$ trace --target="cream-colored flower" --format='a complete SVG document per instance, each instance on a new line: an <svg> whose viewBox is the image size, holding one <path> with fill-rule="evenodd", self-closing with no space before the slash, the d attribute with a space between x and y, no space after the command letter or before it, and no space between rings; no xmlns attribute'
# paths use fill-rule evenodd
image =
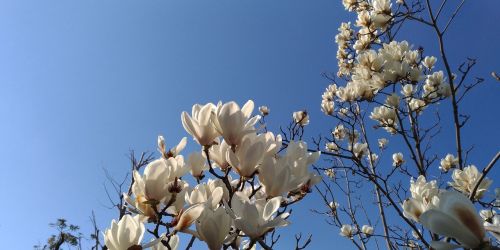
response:
<svg viewBox="0 0 500 250"><path fill-rule="evenodd" d="M400 152L396 153L395 152L392 156L393 161L393 165L394 167L398 167L402 165L404 163L403 154Z"/></svg>
<svg viewBox="0 0 500 250"><path fill-rule="evenodd" d="M109 250L119 250L128 249L135 246L140 246L145 230L145 226L140 220L138 216L133 217L129 215L124 215L117 224L116 220L112 220L110 228L105 231L105 244Z"/></svg>
<svg viewBox="0 0 500 250"><path fill-rule="evenodd" d="M326 143L325 147L327 151L332 152L338 152L339 148L336 143L332 142L327 142L329 143Z"/></svg>
<svg viewBox="0 0 500 250"><path fill-rule="evenodd" d="M447 183L452 187L461 192L467 194L471 194L471 193L477 184L481 176L481 174L474 165L470 165L462 170L458 169L454 170L452 177L454 181ZM478 187L474 198L481 199L485 193L492 183L492 180L486 177L481 182Z"/></svg>
<svg viewBox="0 0 500 250"><path fill-rule="evenodd" d="M422 64L423 65L428 69L429 69L429 70L433 68L437 60L437 58L433 56L427 56L423 59Z"/></svg>
<svg viewBox="0 0 500 250"><path fill-rule="evenodd" d="M259 108L259 112L260 112L262 116L266 116L269 115L270 111L270 109L266 106L260 106Z"/></svg>
<svg viewBox="0 0 500 250"><path fill-rule="evenodd" d="M190 169L191 174L197 179L201 179L203 176L203 172L204 170L208 170L208 167L205 156L200 152L194 152L189 155L186 166Z"/></svg>
<svg viewBox="0 0 500 250"><path fill-rule="evenodd" d="M439 194L439 201L437 206L428 210L420 216L420 221L425 228L436 234L452 238L459 242L460 246L455 245L444 241L432 241L431 246L435 249L454 249L460 247L471 249L476 249L483 244L485 237L485 229L480 218L477 214L473 204L469 199L462 194L454 191L444 191Z"/></svg>
<svg viewBox="0 0 500 250"><path fill-rule="evenodd" d="M419 221L420 216L426 211L431 208L435 207L438 200L437 196L440 191L435 180L427 182L425 176L419 176L416 181L412 178L410 182L410 188L411 198L404 201L403 206L403 213L405 217L410 218L416 221Z"/></svg>
<svg viewBox="0 0 500 250"><path fill-rule="evenodd" d="M350 225L348 224L343 224L340 230L340 235L344 237L351 238L352 238L355 233L356 233L356 229Z"/></svg>
<svg viewBox="0 0 500 250"><path fill-rule="evenodd" d="M186 112L182 112L181 118L183 126L188 133L193 136L198 143L203 146L207 146L212 145L214 140L219 136L219 132L215 128L213 125L214 116L216 108L214 104L210 103L203 105L195 104L192 108L192 117L187 114Z"/></svg>
<svg viewBox="0 0 500 250"><path fill-rule="evenodd" d="M367 236L371 236L373 234L374 230L374 228L369 225L363 225L361 229L361 232L365 234Z"/></svg>
<svg viewBox="0 0 500 250"><path fill-rule="evenodd" d="M445 158L441 159L439 169L440 169L445 172L447 172L452 168L458 165L459 162L457 157L455 157L451 154L447 154Z"/></svg>
<svg viewBox="0 0 500 250"><path fill-rule="evenodd" d="M301 126L305 126L309 124L309 116L307 112L305 111L297 111L293 113L293 118L295 122Z"/></svg>
<svg viewBox="0 0 500 250"><path fill-rule="evenodd" d="M385 138L381 138L379 139L378 140L378 145L380 149L385 149L389 141Z"/></svg>
<svg viewBox="0 0 500 250"><path fill-rule="evenodd" d="M213 120L213 124L215 128L224 139L228 145L235 146L240 144L244 136L255 132L254 125L260 120L260 116L251 117L254 108L254 104L252 100L248 100L245 104L241 109L238 104L234 102L230 102L223 104L219 103L215 112L215 116Z"/></svg>

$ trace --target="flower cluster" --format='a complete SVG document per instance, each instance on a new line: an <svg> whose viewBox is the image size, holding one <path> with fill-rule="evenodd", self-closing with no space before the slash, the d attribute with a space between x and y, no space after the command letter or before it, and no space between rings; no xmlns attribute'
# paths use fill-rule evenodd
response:
<svg viewBox="0 0 500 250"><path fill-rule="evenodd" d="M307 144L302 141L288 141L285 146L280 135L275 135L271 132L260 132L255 126L261 116L251 116L255 105L249 100L242 108L234 102L214 104L194 105L191 114L182 113L181 118L184 128L201 147L201 150L190 154L185 161L181 151L186 147L186 138L182 139L178 145L168 150L163 136L158 136L158 147L161 157L149 163L142 172L136 169L133 173L133 182L130 193L123 194L126 205L126 215L118 222L113 221L110 228L105 233L105 242L108 249L139 249L150 247L157 249L176 249L179 241L178 234L182 233L189 234L206 243L209 249L220 249L227 245L239 245L243 237L247 237L254 241L261 239L269 231L289 224L287 219L291 214L277 209L302 199L321 178L318 174L309 171L309 166L318 160L320 152L308 152ZM297 123L303 126L310 122L306 112L297 112L293 115ZM142 242L146 231L153 235L153 241L146 243ZM189 172L198 185L192 187L186 178ZM260 107L261 115L267 115L270 110L266 107ZM202 182L208 174L216 178ZM166 228L166 233L160 234L158 228ZM171 221L163 221L169 217ZM145 230L149 227L157 229Z"/></svg>

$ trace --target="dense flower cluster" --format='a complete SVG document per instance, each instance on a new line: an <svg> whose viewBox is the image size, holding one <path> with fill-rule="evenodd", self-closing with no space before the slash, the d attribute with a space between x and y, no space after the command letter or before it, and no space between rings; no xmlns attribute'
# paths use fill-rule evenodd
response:
<svg viewBox="0 0 500 250"><path fill-rule="evenodd" d="M113 221L110 228L105 232L105 241L108 249L139 249L150 247L157 249L177 249L179 241L177 234L184 233L191 235L206 243L209 249L220 249L226 244L240 244L241 238L248 237L252 240L258 240L272 229L288 225L289 213L277 211L284 204L300 200L309 192L310 188L322 179L319 175L308 170L309 166L319 159L320 152L309 153L306 142L300 141L287 141L286 149L282 154L278 154L284 146L280 135L275 136L272 132L259 132L255 125L261 116L251 116L255 105L249 100L242 108L234 102L214 104L194 105L190 115L183 111L181 118L184 128L201 147L200 151L191 153L185 161L181 151L186 147L186 137L178 145L167 151L164 136L158 136L158 149L162 156L148 164L141 173L137 170L133 172L133 183L130 194L123 194L128 213L118 222ZM147 227L161 224L169 230L163 235L156 234L153 241L146 243L142 242ZM308 113L301 111L293 115L296 122L302 126L309 122ZM193 187L186 179L188 172L199 183ZM266 107L260 107L261 115L267 115L270 110ZM215 177L204 182L206 174ZM161 220L169 217L172 221L168 222Z"/></svg>

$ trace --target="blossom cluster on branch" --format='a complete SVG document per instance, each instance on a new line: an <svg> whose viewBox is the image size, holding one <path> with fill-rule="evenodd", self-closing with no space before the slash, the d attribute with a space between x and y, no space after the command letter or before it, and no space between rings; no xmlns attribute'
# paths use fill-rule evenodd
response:
<svg viewBox="0 0 500 250"><path fill-rule="evenodd" d="M117 222L113 221L110 228L105 233L105 243L108 249L142 249L150 247L154 249L177 249L179 242L178 234L186 234L205 243L209 249L251 247L257 243L266 249L273 247L266 244L266 234L289 224L289 205L302 200L321 177L316 173L309 171L309 166L319 159L320 152L309 152L305 141L287 141L284 145L281 135L261 131L256 125L261 116L253 116L254 103L250 100L241 107L235 102L199 105L194 105L190 115L184 111L181 116L182 124L186 130L200 146L200 150L190 154L186 161L181 153L188 141L185 137L174 148L167 149L163 136L158 136L158 147L161 157L148 164L142 172L134 170L131 191L123 194L127 213ZM298 123L305 125L305 114L300 118L293 114ZM189 172L197 184L193 186L186 179ZM261 113L265 116L269 114L269 108L260 108ZM146 233L150 235L151 241L144 241ZM276 243L277 239L271 239L272 246Z"/></svg>

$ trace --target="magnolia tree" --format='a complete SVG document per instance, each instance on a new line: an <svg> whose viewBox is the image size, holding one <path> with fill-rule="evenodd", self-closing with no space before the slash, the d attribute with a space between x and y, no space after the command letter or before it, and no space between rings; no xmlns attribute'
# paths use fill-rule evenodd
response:
<svg viewBox="0 0 500 250"><path fill-rule="evenodd" d="M500 155L493 156L490 164L479 168L474 165L462 139L462 131L470 117L460 112L460 103L468 92L484 80L468 77L476 61L469 59L454 70L447 58L443 37L465 1L458 4L449 16L445 16L446 0L435 6L429 1L343 0L344 8L358 16L355 23L342 23L336 36L338 72L322 96L321 109L336 125L323 136L305 142L303 136L309 122L309 114L305 111L293 112L291 124L276 134L268 131L265 120L270 111L266 106L259 107L260 115L254 114L254 103L250 100L241 107L235 102L194 105L191 114L182 112L181 121L187 133L196 141L198 149L185 157L181 154L188 140L184 138L169 150L162 135L158 137L158 160L143 155L138 161L134 157L130 184L116 204L120 215L103 234L106 249L177 249L181 239L191 239L186 242L188 250L195 240L203 241L208 249L231 249L274 248L278 242L277 232L292 220L290 208L314 190L324 201L324 209L315 210L359 249L377 248L442 249L496 249L500 239L500 217L497 213L500 202L500 189L490 190L493 181L487 177ZM401 40L397 34L407 22L432 27L440 55L426 55L424 49L412 46L410 41ZM441 115L454 124L456 146L445 155L433 153L432 143L439 131L442 120L437 105L450 105L453 113ZM311 238L301 241L297 235L296 249L304 249L309 243ZM383 157L392 159L392 165L383 164ZM122 190L122 183L115 183L116 190Z"/></svg>

